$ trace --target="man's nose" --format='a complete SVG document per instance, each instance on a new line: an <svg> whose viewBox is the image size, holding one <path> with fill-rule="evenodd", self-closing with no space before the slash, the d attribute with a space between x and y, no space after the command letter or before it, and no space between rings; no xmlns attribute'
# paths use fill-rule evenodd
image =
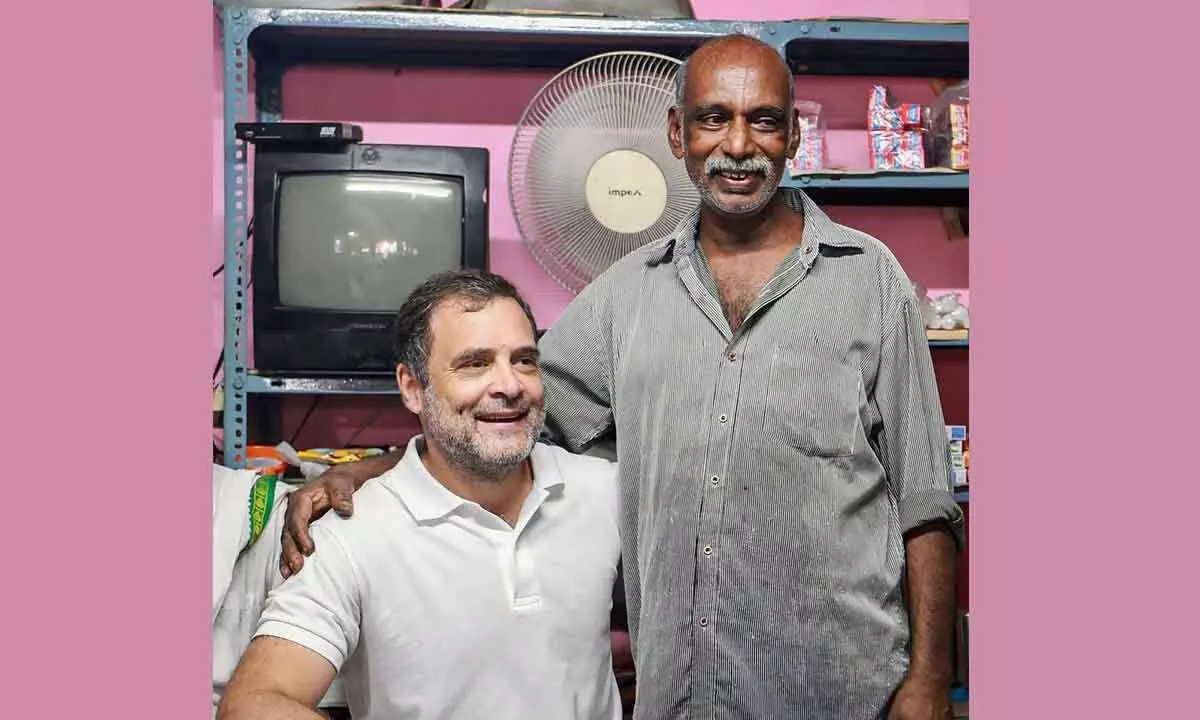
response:
<svg viewBox="0 0 1200 720"><path fill-rule="evenodd" d="M491 392L511 399L520 396L524 389L517 374L509 362L496 363L492 376Z"/></svg>
<svg viewBox="0 0 1200 720"><path fill-rule="evenodd" d="M723 152L729 157L736 159L743 159L753 154L748 125L743 118L735 118L729 125L723 143Z"/></svg>

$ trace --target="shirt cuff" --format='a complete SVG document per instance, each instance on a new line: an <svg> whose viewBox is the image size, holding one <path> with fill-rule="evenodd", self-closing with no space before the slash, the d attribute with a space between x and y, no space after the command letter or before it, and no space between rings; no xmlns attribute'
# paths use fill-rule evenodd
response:
<svg viewBox="0 0 1200 720"><path fill-rule="evenodd" d="M899 504L899 517L902 534L906 534L915 529L934 522L944 522L954 538L957 550L961 551L965 543L964 522L963 512L951 493L943 490L925 490L903 497Z"/></svg>
<svg viewBox="0 0 1200 720"><path fill-rule="evenodd" d="M341 667L345 660L343 653L337 647L315 634L309 631L288 623L273 620L262 622L254 636L271 636L287 640L300 645L320 655L334 667L335 671L340 671Z"/></svg>

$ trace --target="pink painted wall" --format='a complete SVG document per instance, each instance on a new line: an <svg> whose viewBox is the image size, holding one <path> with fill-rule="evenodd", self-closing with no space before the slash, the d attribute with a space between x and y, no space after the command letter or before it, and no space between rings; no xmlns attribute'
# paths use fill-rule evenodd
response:
<svg viewBox="0 0 1200 720"><path fill-rule="evenodd" d="M543 327L552 324L572 297L542 273L522 244L510 211L506 179L508 151L514 128L526 104L552 73L490 71L474 72L419 70L300 68L286 76L283 87L285 119L336 119L362 124L366 141L483 146L491 149L491 223L493 269L511 279L524 292ZM913 279L930 288L967 288L968 242L947 239L937 210L918 208L829 208L833 218L877 236L891 247ZM692 0L697 17L711 19L779 20L800 17L886 17L912 19L967 19L967 0L741 0ZM358 444L401 443L414 426L410 417L394 398L324 398L296 440L300 446L325 446L353 441ZM831 162L849 167L867 167L863 130L870 79L802 78L796 82L796 97L822 101L830 115ZM967 360L963 351L941 351L935 356L948 423L967 423ZM899 97L909 102L927 102L934 96L927 80L887 80ZM221 179L218 175L214 188L213 268L221 264L222 214ZM216 167L222 167L220 61L219 50L214 59L218 71L213 103ZM213 358L215 362L222 340L221 282L213 282ZM289 399L287 434L310 405L310 398ZM484 104L479 100L487 94L494 99Z"/></svg>

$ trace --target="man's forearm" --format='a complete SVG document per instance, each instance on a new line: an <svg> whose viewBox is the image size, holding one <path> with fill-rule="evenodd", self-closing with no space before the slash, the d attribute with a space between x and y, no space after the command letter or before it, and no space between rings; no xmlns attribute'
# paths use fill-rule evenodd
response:
<svg viewBox="0 0 1200 720"><path fill-rule="evenodd" d="M228 695L223 699L216 720L326 720L327 716L279 693L262 690L250 691Z"/></svg>
<svg viewBox="0 0 1200 720"><path fill-rule="evenodd" d="M953 673L953 633L955 613L955 578L956 546L949 529L939 523L914 529L905 539L908 608L912 636L909 678L950 687Z"/></svg>

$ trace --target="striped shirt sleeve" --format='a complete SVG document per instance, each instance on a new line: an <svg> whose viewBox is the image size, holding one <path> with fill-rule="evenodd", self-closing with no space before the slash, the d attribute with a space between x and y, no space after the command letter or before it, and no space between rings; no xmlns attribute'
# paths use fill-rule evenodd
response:
<svg viewBox="0 0 1200 720"><path fill-rule="evenodd" d="M897 498L901 529L904 533L932 522L946 521L961 548L962 540L962 512L951 494L947 437L926 333L915 294L903 294L898 310L885 317L878 374L873 397L883 422L879 442L881 459L893 494Z"/></svg>
<svg viewBox="0 0 1200 720"><path fill-rule="evenodd" d="M576 452L582 452L594 441L608 433L613 424L612 401L612 358L610 344L611 333L605 321L607 311L603 296L603 283L595 281L570 303L558 321L548 330L539 343L540 362L545 388L546 423L546 440Z"/></svg>

